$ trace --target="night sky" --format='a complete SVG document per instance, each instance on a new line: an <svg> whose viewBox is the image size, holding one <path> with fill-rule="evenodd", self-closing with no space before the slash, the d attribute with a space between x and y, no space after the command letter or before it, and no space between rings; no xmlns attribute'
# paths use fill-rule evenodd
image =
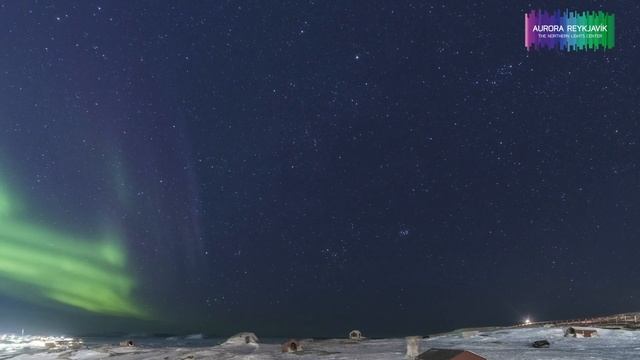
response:
<svg viewBox="0 0 640 360"><path fill-rule="evenodd" d="M0 329L78 332L132 331L228 334L247 329L263 336L342 336L355 327L372 336L425 334L467 326L514 324L525 319L560 319L640 310L640 240L640 50L638 46L640 5L635 2L567 1L563 2L447 1L32 1L1 1L0 12L0 186L9 204L2 223L37 227L82 239L90 249L108 234L127 256L124 274L133 284L121 293L132 313L118 315L103 308L88 309L51 295L45 284L34 284L0 269ZM523 16L530 8L604 10L617 14L617 46L608 52L525 51L523 44ZM50 259L70 254L76 246L40 234L24 251L47 248Z"/></svg>

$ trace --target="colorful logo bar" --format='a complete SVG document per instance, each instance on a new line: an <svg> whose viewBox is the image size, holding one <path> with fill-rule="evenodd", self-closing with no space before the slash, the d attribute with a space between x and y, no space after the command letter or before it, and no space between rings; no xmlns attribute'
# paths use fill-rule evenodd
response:
<svg viewBox="0 0 640 360"><path fill-rule="evenodd" d="M601 11L586 11L580 12L567 10L563 11L548 12L540 10L533 10L525 14L525 46L528 50L535 49L558 49L564 51L608 50L615 47L615 15Z"/></svg>

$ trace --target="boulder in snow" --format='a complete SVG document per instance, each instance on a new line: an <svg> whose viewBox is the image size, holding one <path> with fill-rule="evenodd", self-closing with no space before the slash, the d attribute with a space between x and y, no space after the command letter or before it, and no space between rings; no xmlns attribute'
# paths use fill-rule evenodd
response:
<svg viewBox="0 0 640 360"><path fill-rule="evenodd" d="M282 345L281 349L283 353L288 353L302 351L302 347L301 343L297 340L293 339L291 339L282 344Z"/></svg>
<svg viewBox="0 0 640 360"><path fill-rule="evenodd" d="M532 343L532 347L537 348L547 348L550 346L550 342L547 340L539 340Z"/></svg>
<svg viewBox="0 0 640 360"><path fill-rule="evenodd" d="M132 339L131 341L130 339L128 340L122 341L118 344L122 347L134 347L135 345L135 344Z"/></svg>

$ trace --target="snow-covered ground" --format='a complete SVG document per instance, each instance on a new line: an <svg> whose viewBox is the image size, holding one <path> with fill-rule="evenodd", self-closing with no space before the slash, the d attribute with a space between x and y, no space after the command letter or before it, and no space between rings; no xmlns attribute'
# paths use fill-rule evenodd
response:
<svg viewBox="0 0 640 360"><path fill-rule="evenodd" d="M456 348L470 350L489 359L503 360L510 359L526 360L543 359L569 359L573 360L584 359L621 360L640 359L640 332L636 331L598 329L599 337L587 338L580 338L564 337L564 328L530 328L524 329L498 330L486 332L481 332L477 335L465 339L461 334L448 334L425 340L422 344L427 347ZM531 346L532 341L547 339L551 344L550 348L536 349Z"/></svg>
<svg viewBox="0 0 640 360"><path fill-rule="evenodd" d="M207 339L202 339L199 345L182 346L171 339L165 340L166 346L159 346L157 341L145 344L144 340L140 340L138 346L129 348L112 345L86 343L75 349L64 345L68 339L56 338L64 344L59 348L51 348L51 339L13 336L0 336L0 360L7 359L57 359L84 360L103 359L117 355L118 360L164 359L219 359L223 360L260 359L319 359L332 360L345 359L380 360L405 359L406 344L404 339L387 339L353 342L342 340L302 341L304 352L293 354L281 354L279 344L238 344L233 342L225 344L207 346ZM421 340L421 352L430 348L454 348L470 350L489 359L502 360L588 359L617 360L640 359L640 332L621 330L611 330L599 329L599 336L594 338L564 338L562 328L530 328L526 329L502 329L469 333L455 332ZM542 349L531 348L532 341L547 339L551 344L550 348Z"/></svg>

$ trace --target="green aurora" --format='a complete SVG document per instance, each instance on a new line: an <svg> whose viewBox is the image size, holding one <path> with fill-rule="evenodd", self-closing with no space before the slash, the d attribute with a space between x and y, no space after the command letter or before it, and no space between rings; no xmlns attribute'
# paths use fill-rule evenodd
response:
<svg viewBox="0 0 640 360"><path fill-rule="evenodd" d="M14 205L5 185L0 182L0 291L14 297L35 302L53 302L69 306L98 314L146 319L150 318L148 312L142 309L132 298L132 291L136 283L127 270L127 258L125 250L116 238L110 238L100 241L92 241L58 233L50 229L23 221L15 217L12 212Z"/></svg>

